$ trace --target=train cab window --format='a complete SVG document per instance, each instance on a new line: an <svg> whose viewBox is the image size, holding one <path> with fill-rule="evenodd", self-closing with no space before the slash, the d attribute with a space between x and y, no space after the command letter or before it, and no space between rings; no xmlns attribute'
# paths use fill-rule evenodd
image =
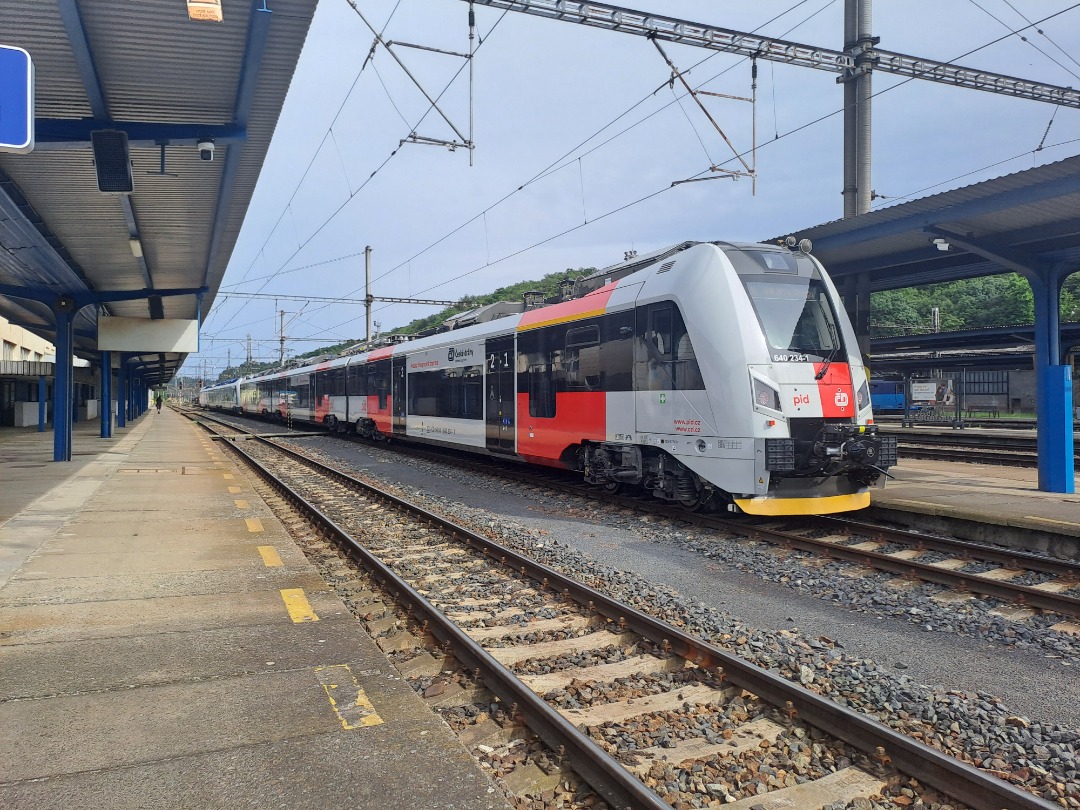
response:
<svg viewBox="0 0 1080 810"><path fill-rule="evenodd" d="M566 334L565 349L562 360L565 371L565 382L568 390L602 390L602 376L599 326L591 325L568 330Z"/></svg>
<svg viewBox="0 0 1080 810"><path fill-rule="evenodd" d="M774 352L803 354L825 357L840 348L839 330L834 310L821 278L794 276L786 277L741 277L767 339Z"/></svg>

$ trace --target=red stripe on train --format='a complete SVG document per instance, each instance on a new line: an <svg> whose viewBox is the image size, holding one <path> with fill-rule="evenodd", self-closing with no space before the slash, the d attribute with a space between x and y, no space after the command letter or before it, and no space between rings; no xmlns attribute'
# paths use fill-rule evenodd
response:
<svg viewBox="0 0 1080 810"><path fill-rule="evenodd" d="M560 467L559 460L564 450L569 446L579 444L583 439L601 441L606 438L606 415L605 394L601 392L562 392L556 394L556 416L551 418L529 416L529 396L526 392L517 394L517 453L534 463Z"/></svg>
<svg viewBox="0 0 1080 810"><path fill-rule="evenodd" d="M830 418L851 418L855 416L857 411L849 364L843 363L830 363L822 379L817 381L819 398L821 403L823 417ZM814 363L815 376L820 373L825 363Z"/></svg>

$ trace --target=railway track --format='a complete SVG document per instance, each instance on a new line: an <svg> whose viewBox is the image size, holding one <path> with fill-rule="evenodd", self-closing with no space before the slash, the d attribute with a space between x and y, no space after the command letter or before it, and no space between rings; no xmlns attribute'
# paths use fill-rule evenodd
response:
<svg viewBox="0 0 1080 810"><path fill-rule="evenodd" d="M1021 610L1043 611L1067 617L1080 617L1080 563L853 519L833 517L802 517L783 520L733 519L675 509L648 497L642 498L607 492L557 472L522 471L515 465L494 463L411 447L408 454L465 467L481 474L507 476L526 484L541 485L651 513L786 548L806 551L827 558L893 574L907 582L920 581L933 583L948 589L941 598L954 601L965 595L975 594L996 599L1014 607L1010 614L1015 618L1022 617Z"/></svg>
<svg viewBox="0 0 1080 810"><path fill-rule="evenodd" d="M1038 466L1037 441L1032 434L1009 435L1000 431L988 434L978 430L952 431L946 430L930 433L913 429L901 430L885 428L886 434L897 436L898 451L903 457L990 464L1006 466L1034 467ZM1080 461L1080 443L1076 450L1076 458Z"/></svg>
<svg viewBox="0 0 1080 810"><path fill-rule="evenodd" d="M981 445L975 447L950 443L943 444L931 443L933 439L914 440L909 437L897 442L898 452L902 457L1006 466L1012 466L1033 468L1038 466L1038 456L1035 450L1026 449L1027 442L1014 443L1002 442L995 445Z"/></svg>
<svg viewBox="0 0 1080 810"><path fill-rule="evenodd" d="M755 666L490 539L405 502L268 439L236 440L228 443L276 490L371 574L399 604L400 616L382 608L377 594L358 597L373 634L421 678L425 693L453 688L483 704L490 691L489 723L528 726L554 753L523 764L551 770L553 759L572 769L612 807L698 807L712 801L736 808L825 805L870 796L892 796L900 806L927 786L975 808L1043 808L1056 806L825 698L778 675ZM410 655L422 638L436 641L441 652ZM451 678L441 654L451 654L459 669Z"/></svg>

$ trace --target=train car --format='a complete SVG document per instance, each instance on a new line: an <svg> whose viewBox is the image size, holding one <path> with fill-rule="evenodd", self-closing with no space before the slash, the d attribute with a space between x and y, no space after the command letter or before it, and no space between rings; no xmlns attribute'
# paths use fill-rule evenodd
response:
<svg viewBox="0 0 1080 810"><path fill-rule="evenodd" d="M905 409L905 387L903 381L878 379L870 379L870 394L873 409L875 413L903 413Z"/></svg>
<svg viewBox="0 0 1080 810"><path fill-rule="evenodd" d="M240 412L239 385L238 380L231 380L213 386L205 387L200 390L198 400L200 407L231 412L235 413Z"/></svg>
<svg viewBox="0 0 1080 810"><path fill-rule="evenodd" d="M629 485L685 506L765 515L834 513L868 506L871 488L895 461L895 439L879 436L873 421L869 385L852 329L830 278L804 242L798 246L690 242L610 267L582 282L583 296L364 354L259 378L252 383L267 388L277 416L350 429L372 439L402 438L580 471L587 481L612 489Z"/></svg>

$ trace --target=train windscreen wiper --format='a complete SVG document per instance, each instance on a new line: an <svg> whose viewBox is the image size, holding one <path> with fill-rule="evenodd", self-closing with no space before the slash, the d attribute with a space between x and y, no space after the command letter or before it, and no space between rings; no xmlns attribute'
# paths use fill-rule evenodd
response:
<svg viewBox="0 0 1080 810"><path fill-rule="evenodd" d="M815 375L815 381L819 381L823 379L840 348L840 342L831 321L826 318L826 322L833 345L833 347L827 356L821 368Z"/></svg>

